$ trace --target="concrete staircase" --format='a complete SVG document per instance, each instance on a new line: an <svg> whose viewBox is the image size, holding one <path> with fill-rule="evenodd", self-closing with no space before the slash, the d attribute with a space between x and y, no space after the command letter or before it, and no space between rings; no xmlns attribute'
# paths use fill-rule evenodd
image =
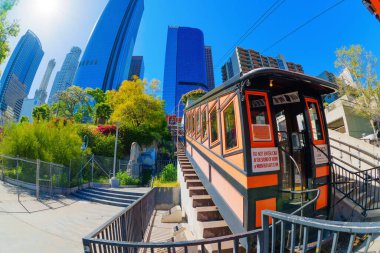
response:
<svg viewBox="0 0 380 253"><path fill-rule="evenodd" d="M144 193L133 192L126 190L122 190L103 188L86 188L88 189L79 190L71 195L77 198L86 200L103 204L122 207L127 207L136 201L144 195Z"/></svg>
<svg viewBox="0 0 380 253"><path fill-rule="evenodd" d="M232 234L231 233L230 229L215 205L211 197L208 193L185 154L182 152L178 152L178 161L180 166L179 177L185 187L181 193L186 195L182 197L184 201L189 202L187 208L188 222L193 224L195 237L198 239L205 238L210 238L228 235ZM233 246L233 242L224 242L221 244L223 253L232 252ZM213 253L218 252L217 245L207 245L206 250Z"/></svg>

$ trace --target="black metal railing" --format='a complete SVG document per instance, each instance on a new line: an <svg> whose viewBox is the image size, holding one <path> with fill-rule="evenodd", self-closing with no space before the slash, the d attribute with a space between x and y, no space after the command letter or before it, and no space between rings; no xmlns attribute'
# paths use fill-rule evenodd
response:
<svg viewBox="0 0 380 253"><path fill-rule="evenodd" d="M354 172L343 167L333 162L331 164L333 175L333 182L335 189L344 194L344 197L347 197L364 210L364 212L372 210L380 209L380 167L377 167L361 171Z"/></svg>

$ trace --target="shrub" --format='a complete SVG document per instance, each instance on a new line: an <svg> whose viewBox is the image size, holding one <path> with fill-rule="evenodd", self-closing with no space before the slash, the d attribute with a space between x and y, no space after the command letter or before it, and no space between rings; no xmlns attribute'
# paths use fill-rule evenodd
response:
<svg viewBox="0 0 380 253"><path fill-rule="evenodd" d="M128 175L126 171L122 172L123 171L120 171L116 173L116 178L119 179L121 185L139 185L141 182L139 178L134 178L129 175Z"/></svg>
<svg viewBox="0 0 380 253"><path fill-rule="evenodd" d="M165 166L161 173L160 177L160 181L165 182L176 182L177 180L177 170L173 164L169 164Z"/></svg>

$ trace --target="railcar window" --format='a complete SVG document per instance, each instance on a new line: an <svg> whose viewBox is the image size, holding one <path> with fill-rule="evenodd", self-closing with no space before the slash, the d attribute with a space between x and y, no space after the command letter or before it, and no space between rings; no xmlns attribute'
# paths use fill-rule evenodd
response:
<svg viewBox="0 0 380 253"><path fill-rule="evenodd" d="M196 136L198 137L200 133L200 113L198 108L196 111L196 120L195 118L196 122Z"/></svg>
<svg viewBox="0 0 380 253"><path fill-rule="evenodd" d="M218 123L217 114L216 105L211 111L209 115L210 127L210 133L211 143L213 143L217 141L218 139Z"/></svg>
<svg viewBox="0 0 380 253"><path fill-rule="evenodd" d="M252 137L254 142L265 142L272 141L271 127L268 112L268 108L265 96L257 95L249 95L249 101L251 120Z"/></svg>
<svg viewBox="0 0 380 253"><path fill-rule="evenodd" d="M233 148L237 146L237 132L235 119L234 104L233 102L228 105L228 107L223 111L224 119L224 128L225 140L226 150Z"/></svg>
<svg viewBox="0 0 380 253"><path fill-rule="evenodd" d="M317 103L313 102L308 102L308 107L310 119L310 121L312 129L313 137L314 140L323 140L323 135L322 131L321 120L319 116L318 110Z"/></svg>
<svg viewBox="0 0 380 253"><path fill-rule="evenodd" d="M202 113L202 138L201 136L202 140L203 142L207 137L207 121L206 112L206 108L205 108Z"/></svg>

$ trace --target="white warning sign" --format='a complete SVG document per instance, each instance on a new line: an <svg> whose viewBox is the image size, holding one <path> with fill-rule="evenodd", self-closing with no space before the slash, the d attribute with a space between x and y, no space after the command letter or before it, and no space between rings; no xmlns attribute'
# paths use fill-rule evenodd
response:
<svg viewBox="0 0 380 253"><path fill-rule="evenodd" d="M314 147L313 146L314 151L314 155L315 163L316 165L325 164L329 161L327 156L326 156L328 153L328 148L326 144L322 144L324 145L317 145L318 148Z"/></svg>
<svg viewBox="0 0 380 253"><path fill-rule="evenodd" d="M274 147L272 148L252 148L251 150L252 160L253 172L262 172L275 171L280 170L279 161L279 153L278 148Z"/></svg>

